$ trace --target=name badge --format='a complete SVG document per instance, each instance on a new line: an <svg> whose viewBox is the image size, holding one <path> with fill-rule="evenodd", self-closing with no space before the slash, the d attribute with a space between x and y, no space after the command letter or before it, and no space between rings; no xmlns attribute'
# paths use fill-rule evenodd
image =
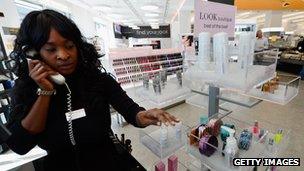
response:
<svg viewBox="0 0 304 171"><path fill-rule="evenodd" d="M66 113L66 118L68 122L69 118L71 112L71 119L73 122L73 120L81 118L86 116L85 110L84 109L81 109L77 110L70 112Z"/></svg>

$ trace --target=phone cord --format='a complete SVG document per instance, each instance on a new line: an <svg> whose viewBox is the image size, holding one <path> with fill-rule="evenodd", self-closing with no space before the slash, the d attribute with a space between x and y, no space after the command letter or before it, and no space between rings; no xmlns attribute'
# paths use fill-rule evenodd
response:
<svg viewBox="0 0 304 171"><path fill-rule="evenodd" d="M75 142L74 136L72 124L72 107L71 92L69 87L66 82L65 85L66 86L68 91L67 98L67 102L68 118L68 128L70 140L73 146L76 145L76 140Z"/></svg>

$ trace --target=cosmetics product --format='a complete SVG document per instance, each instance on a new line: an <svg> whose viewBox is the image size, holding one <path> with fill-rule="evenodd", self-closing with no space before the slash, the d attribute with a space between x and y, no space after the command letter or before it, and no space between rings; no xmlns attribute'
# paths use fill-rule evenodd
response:
<svg viewBox="0 0 304 171"><path fill-rule="evenodd" d="M266 134L264 129L260 129L259 136L260 143L264 143L266 138L266 135L264 134ZM262 138L262 139L261 140L261 138Z"/></svg>
<svg viewBox="0 0 304 171"><path fill-rule="evenodd" d="M167 81L167 74L166 70L162 70L161 72L160 70L160 75L161 85L162 89L164 89Z"/></svg>
<svg viewBox="0 0 304 171"><path fill-rule="evenodd" d="M159 161L155 166L155 171L165 171L165 164L161 161Z"/></svg>
<svg viewBox="0 0 304 171"><path fill-rule="evenodd" d="M199 32L198 41L199 41L198 44L198 62L211 62L210 49L211 51L210 46L210 33L208 32L201 32L200 34Z"/></svg>
<svg viewBox="0 0 304 171"><path fill-rule="evenodd" d="M125 142L125 146L129 153L133 152L132 151L131 139L130 141L130 139L126 139Z"/></svg>
<svg viewBox="0 0 304 171"><path fill-rule="evenodd" d="M218 141L216 137L212 135L208 135L204 136L200 139L199 144L199 150L201 154L206 156L209 157L215 152L217 147L218 147Z"/></svg>
<svg viewBox="0 0 304 171"><path fill-rule="evenodd" d="M176 74L177 79L180 87L182 87L182 72L181 71L177 71Z"/></svg>
<svg viewBox="0 0 304 171"><path fill-rule="evenodd" d="M143 74L143 85L144 89L149 90L149 75L147 74Z"/></svg>
<svg viewBox="0 0 304 171"><path fill-rule="evenodd" d="M174 126L175 130L175 136L177 140L181 140L182 136L182 122L181 121L174 124L176 125Z"/></svg>
<svg viewBox="0 0 304 171"><path fill-rule="evenodd" d="M270 92L270 85L267 81L267 83L263 84L262 89L263 92Z"/></svg>
<svg viewBox="0 0 304 171"><path fill-rule="evenodd" d="M219 74L226 74L228 69L228 34L223 32L222 32L215 34L213 37L213 56L216 63L216 72Z"/></svg>
<svg viewBox="0 0 304 171"><path fill-rule="evenodd" d="M280 128L274 136L274 141L277 145L278 144L281 142L283 135L283 130L281 129Z"/></svg>
<svg viewBox="0 0 304 171"><path fill-rule="evenodd" d="M163 123L160 129L160 143L162 148L164 148L168 146L168 130L167 125L166 127Z"/></svg>
<svg viewBox="0 0 304 171"><path fill-rule="evenodd" d="M199 136L199 129L197 128L193 129L192 129L189 136L190 145L198 146Z"/></svg>
<svg viewBox="0 0 304 171"><path fill-rule="evenodd" d="M169 157L168 160L168 171L177 171L178 167L178 160L177 156L173 155Z"/></svg>
<svg viewBox="0 0 304 171"><path fill-rule="evenodd" d="M274 80L272 80L269 82L270 86L270 93L274 94L274 92L277 88L276 81Z"/></svg>
<svg viewBox="0 0 304 171"><path fill-rule="evenodd" d="M238 142L238 145L239 149L248 150L251 144L252 137L252 133L246 129L247 130L243 130L240 135Z"/></svg>
<svg viewBox="0 0 304 171"><path fill-rule="evenodd" d="M210 127L212 130L211 134L215 136L218 136L220 132L220 129L223 124L222 120L218 119L214 119L214 118L212 119L208 122L207 127Z"/></svg>
<svg viewBox="0 0 304 171"><path fill-rule="evenodd" d="M125 142L125 135L123 134L121 134L121 143L124 144Z"/></svg>
<svg viewBox="0 0 304 171"><path fill-rule="evenodd" d="M161 94L161 87L160 83L161 85L160 80L160 78L157 74L153 80L153 88L155 93L157 94Z"/></svg>
<svg viewBox="0 0 304 171"><path fill-rule="evenodd" d="M266 149L269 151L267 152L273 153L274 151L274 139L270 138L268 139L268 143L266 147Z"/></svg>
<svg viewBox="0 0 304 171"><path fill-rule="evenodd" d="M257 119L254 123L254 124L252 128L252 132L254 136L254 137L257 141L259 138L259 131L260 133L259 127Z"/></svg>
<svg viewBox="0 0 304 171"><path fill-rule="evenodd" d="M208 121L209 120L207 116L201 115L200 118L200 124L207 125Z"/></svg>
<svg viewBox="0 0 304 171"><path fill-rule="evenodd" d="M233 159L238 156L238 150L237 141L235 137L234 138L235 130L225 126L221 126L221 130L222 129L226 130L229 134L229 138L228 136L226 140L225 155L226 163L228 167L234 166L233 165Z"/></svg>

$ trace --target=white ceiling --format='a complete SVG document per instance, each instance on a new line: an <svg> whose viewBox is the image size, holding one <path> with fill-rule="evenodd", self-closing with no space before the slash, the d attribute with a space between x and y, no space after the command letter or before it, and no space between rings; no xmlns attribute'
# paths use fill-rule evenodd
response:
<svg viewBox="0 0 304 171"><path fill-rule="evenodd" d="M150 23L160 23L158 25L169 24L172 18L175 14L177 10L180 5L184 0L79 0L93 7L99 7L103 8L99 12L103 15L107 16L115 21L125 25L134 24L138 26L146 25L150 25ZM140 9L145 5L155 5L159 7L158 10L149 11ZM145 15L151 13L159 15L154 17L148 16Z"/></svg>

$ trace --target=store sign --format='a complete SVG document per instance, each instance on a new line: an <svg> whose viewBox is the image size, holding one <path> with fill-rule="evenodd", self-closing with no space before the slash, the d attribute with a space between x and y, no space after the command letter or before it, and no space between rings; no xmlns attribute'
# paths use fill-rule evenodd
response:
<svg viewBox="0 0 304 171"><path fill-rule="evenodd" d="M127 37L140 38L170 38L170 25L166 26L159 26L159 29L153 29L149 26L143 26L138 29L127 28L123 30L123 35Z"/></svg>
<svg viewBox="0 0 304 171"><path fill-rule="evenodd" d="M236 8L235 6L218 3L199 0L195 0L195 16L194 31L196 38L200 32L210 32L212 35L219 32L226 32L231 37L235 36L234 35L235 27L235 18Z"/></svg>

